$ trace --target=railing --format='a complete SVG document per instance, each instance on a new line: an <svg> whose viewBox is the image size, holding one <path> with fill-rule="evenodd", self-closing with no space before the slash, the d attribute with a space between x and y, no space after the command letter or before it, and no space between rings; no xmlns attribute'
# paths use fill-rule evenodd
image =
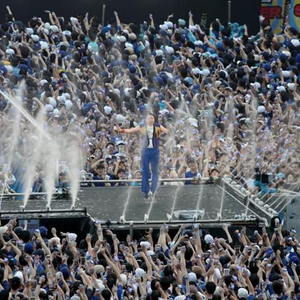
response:
<svg viewBox="0 0 300 300"><path fill-rule="evenodd" d="M277 189L275 193L266 192L264 195L260 192L254 193L249 190L244 188L244 184L240 181L242 180L241 176L242 172L245 168L244 168L235 175L231 173L231 176L226 176L231 180L226 180L226 177L222 178L222 181L228 185L237 193L242 197L246 198L250 203L263 213L270 218L274 217L276 215L280 212L291 202L294 197L300 197L300 193L291 190L283 189ZM274 201L274 197L278 197L277 198L274 203L270 203L273 198ZM238 189L238 185L242 187ZM250 177L253 178L253 176Z"/></svg>
<svg viewBox="0 0 300 300"><path fill-rule="evenodd" d="M212 183L214 182L210 179L212 178L204 177L200 177L202 178L167 178L163 179L163 178L159 179L158 182L183 182L190 181L194 183L205 184ZM79 181L79 184L84 184L103 183L140 183L143 181L140 179L116 179L100 180L96 180L90 179L92 180L83 180ZM6 197L19 196L23 196L26 194L24 193L3 193L5 194L0 194L0 199L2 197L1 196ZM45 196L49 193L43 192L32 192L31 191L30 196ZM64 189L66 190L65 192L61 192L57 191L51 194L54 196L57 196L69 193L69 189ZM152 182L151 178L149 181Z"/></svg>
<svg viewBox="0 0 300 300"><path fill-rule="evenodd" d="M184 182L189 181L203 183L208 183L211 179L208 177L203 177L197 178L198 177L194 178L161 178L157 181L160 182ZM112 180L84 180L79 182L82 183L121 183L119 182L131 183L142 182L142 179L114 179ZM151 182L152 180L150 179L149 181Z"/></svg>

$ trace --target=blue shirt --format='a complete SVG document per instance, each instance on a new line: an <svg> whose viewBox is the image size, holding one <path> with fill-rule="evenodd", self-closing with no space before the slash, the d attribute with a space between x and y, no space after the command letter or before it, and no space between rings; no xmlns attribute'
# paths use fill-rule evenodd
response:
<svg viewBox="0 0 300 300"><path fill-rule="evenodd" d="M104 187L105 185L105 183L103 182L94 182L94 186L100 187ZM105 180L102 178L97 177L99 176L93 176L93 180Z"/></svg>
<svg viewBox="0 0 300 300"><path fill-rule="evenodd" d="M196 178L198 176L198 172L193 173L190 171L189 171L185 173L185 177L188 178ZM196 184L195 181L186 181L185 184L186 185Z"/></svg>

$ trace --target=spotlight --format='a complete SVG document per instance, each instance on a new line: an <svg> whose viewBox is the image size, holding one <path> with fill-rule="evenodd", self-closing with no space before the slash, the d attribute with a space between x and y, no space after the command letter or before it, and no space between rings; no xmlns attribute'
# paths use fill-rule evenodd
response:
<svg viewBox="0 0 300 300"><path fill-rule="evenodd" d="M46 207L46 209L48 212L51 211L51 208L49 204L47 204ZM70 209L75 210L73 208Z"/></svg>
<svg viewBox="0 0 300 300"><path fill-rule="evenodd" d="M171 222L172 220L172 215L168 214L167 215L166 213L168 222Z"/></svg>
<svg viewBox="0 0 300 300"><path fill-rule="evenodd" d="M123 224L126 222L125 219L124 215L122 215L119 220L120 220L120 223Z"/></svg>
<svg viewBox="0 0 300 300"><path fill-rule="evenodd" d="M243 194L247 193L246 192L246 189L243 187L240 189Z"/></svg>
<svg viewBox="0 0 300 300"><path fill-rule="evenodd" d="M221 220L221 213L217 213L217 219L220 220Z"/></svg>
<svg viewBox="0 0 300 300"><path fill-rule="evenodd" d="M148 214L144 214L144 220L145 224L148 222L149 218Z"/></svg>
<svg viewBox="0 0 300 300"><path fill-rule="evenodd" d="M25 211L25 207L26 206L22 205L19 207L21 212L24 212Z"/></svg>
<svg viewBox="0 0 300 300"><path fill-rule="evenodd" d="M200 217L200 219L203 219L205 214L205 210L203 209L201 210L199 210L198 213L198 217Z"/></svg>
<svg viewBox="0 0 300 300"><path fill-rule="evenodd" d="M133 226L134 222L132 221L130 221L129 225L130 223L130 226Z"/></svg>

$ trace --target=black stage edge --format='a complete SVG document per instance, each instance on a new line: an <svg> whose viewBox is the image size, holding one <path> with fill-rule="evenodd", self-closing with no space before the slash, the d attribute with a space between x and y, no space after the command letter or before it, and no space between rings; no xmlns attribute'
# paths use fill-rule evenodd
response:
<svg viewBox="0 0 300 300"><path fill-rule="evenodd" d="M203 184L195 186L160 186L154 203L146 203L143 197L139 187L91 187L81 188L74 210L70 199L52 199L51 210L46 210L47 202L45 196L33 197L24 210L22 206L23 202L12 197L3 199L0 216L4 223L14 216L21 222L25 219L32 223L31 230L43 225L48 228L55 227L60 231L67 232L75 232L79 235L77 241L83 240L88 232L92 233L96 240L95 219L100 220L104 229L112 228L122 240L129 234L135 239L140 239L151 226L154 230L154 237L158 236L160 226L165 223L169 226L170 236L174 235L182 224L190 225L195 223L200 224L202 236L207 232L219 237L225 237L222 227L228 225L233 236L234 230L246 226L250 235L264 225L264 218L251 205L248 210L244 205L247 201L239 194L229 189L223 184ZM195 211L203 212L197 218L193 218ZM172 208L174 208L172 219L168 219L167 214L171 214ZM120 217L124 214L124 223L120 222ZM144 220L144 214L148 214L148 222ZM248 216L247 220L243 218L243 214ZM223 208L220 216L220 209L223 204Z"/></svg>
<svg viewBox="0 0 300 300"><path fill-rule="evenodd" d="M45 196L30 199L25 209L22 207L23 201L9 196L3 199L0 214L2 219L7 219L13 217L25 219L34 219L79 218L90 217L91 220L99 220L104 224L108 219L115 226L121 227L132 224L141 228L150 226L155 227L159 226L164 223L176 225L184 223L199 222L209 227L220 227L224 223L237 224L258 224L265 216L250 205L248 209L244 204L248 202L238 194L234 194L234 190L230 191L225 185L220 184L203 184L191 186L181 186L165 185L160 187L153 202L145 202L139 187L87 187L80 190L74 210L70 199L53 199L51 203L51 209L47 210L47 202Z"/></svg>

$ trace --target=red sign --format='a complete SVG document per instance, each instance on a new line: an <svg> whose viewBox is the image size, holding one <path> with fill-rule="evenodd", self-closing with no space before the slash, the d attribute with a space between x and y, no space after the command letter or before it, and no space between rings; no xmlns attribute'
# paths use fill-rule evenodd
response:
<svg viewBox="0 0 300 300"><path fill-rule="evenodd" d="M260 15L261 15L267 19L282 19L282 8L279 6L265 6L260 8ZM300 9L299 7L299 11L300 13Z"/></svg>

